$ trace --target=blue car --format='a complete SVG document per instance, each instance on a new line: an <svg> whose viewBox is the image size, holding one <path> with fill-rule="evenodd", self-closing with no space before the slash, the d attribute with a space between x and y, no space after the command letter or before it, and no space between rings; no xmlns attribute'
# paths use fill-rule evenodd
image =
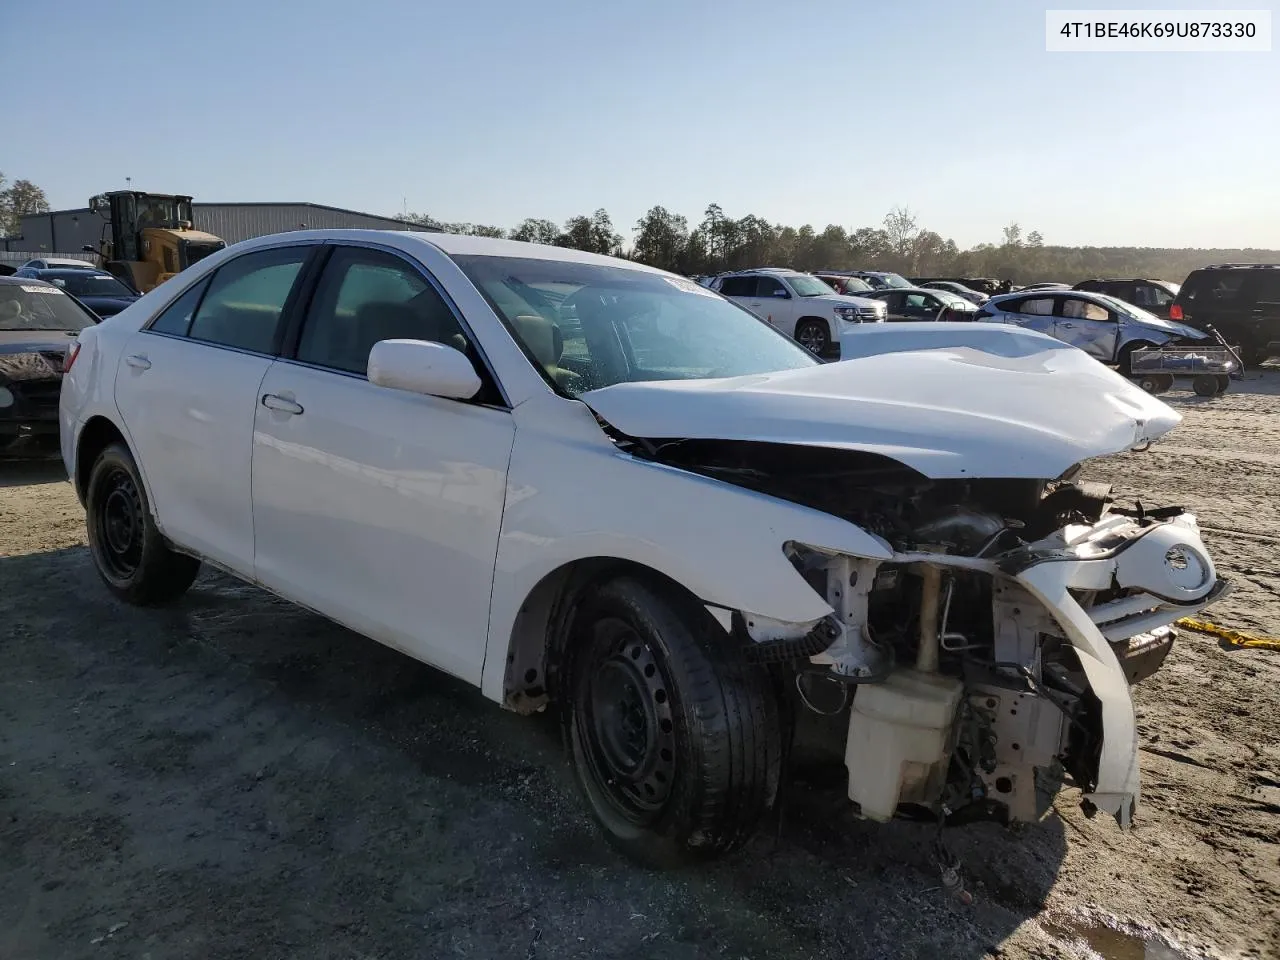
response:
<svg viewBox="0 0 1280 960"><path fill-rule="evenodd" d="M139 294L110 273L95 268L89 269L61 267L41 269L25 267L16 272L15 276L41 280L58 286L77 299L100 318L110 317L120 312L139 298Z"/></svg>

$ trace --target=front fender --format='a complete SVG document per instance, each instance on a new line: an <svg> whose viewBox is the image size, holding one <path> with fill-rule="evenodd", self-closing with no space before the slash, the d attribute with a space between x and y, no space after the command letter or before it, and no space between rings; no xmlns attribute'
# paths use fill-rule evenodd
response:
<svg viewBox="0 0 1280 960"><path fill-rule="evenodd" d="M648 567L679 583L705 603L790 623L813 623L833 611L794 568L783 552L784 543L795 541L845 555L885 560L893 555L887 543L859 527L825 513L621 452L606 436L584 403L551 396L516 408L517 427L497 555L482 689L485 695L501 701L507 654L516 618L529 593L548 575L577 559L616 558Z"/></svg>

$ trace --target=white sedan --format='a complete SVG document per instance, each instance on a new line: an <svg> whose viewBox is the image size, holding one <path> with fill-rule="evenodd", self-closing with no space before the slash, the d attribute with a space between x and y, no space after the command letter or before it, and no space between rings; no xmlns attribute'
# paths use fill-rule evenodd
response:
<svg viewBox="0 0 1280 960"><path fill-rule="evenodd" d="M548 246L438 234L362 231L302 231L247 241L214 254L81 335L68 354L59 414L64 460L86 509L91 556L109 590L140 606L177 601L207 562L476 685L513 711L559 710L585 799L608 837L636 858L664 864L721 853L744 843L775 801L795 711L840 712L847 730L831 746L850 769L848 793L864 817L885 821L907 806L935 811L1004 808L1014 820L1036 817L1035 771L1066 767L1089 801L1127 823L1139 794L1131 684L1159 667L1173 640L1170 623L1224 592L1191 517L1178 511L1121 511L1099 490L1071 482L1080 461L1145 445L1177 425L1178 414L1072 347L1032 332L932 323L918 346L826 365L752 314L692 281L629 262Z"/></svg>

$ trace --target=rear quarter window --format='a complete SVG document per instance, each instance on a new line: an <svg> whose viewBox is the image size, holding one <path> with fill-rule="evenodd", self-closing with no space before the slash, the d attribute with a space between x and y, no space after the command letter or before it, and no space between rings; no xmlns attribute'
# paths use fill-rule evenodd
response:
<svg viewBox="0 0 1280 960"><path fill-rule="evenodd" d="M1232 271L1214 271L1194 272L1183 286L1180 297L1183 301L1201 306L1229 306L1241 301L1247 273L1241 270Z"/></svg>

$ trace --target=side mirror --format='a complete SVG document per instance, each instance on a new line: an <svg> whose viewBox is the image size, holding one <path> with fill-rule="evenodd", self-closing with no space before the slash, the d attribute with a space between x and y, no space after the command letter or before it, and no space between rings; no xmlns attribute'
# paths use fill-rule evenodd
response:
<svg viewBox="0 0 1280 960"><path fill-rule="evenodd" d="M470 360L459 350L436 342L405 339L393 339L376 342L370 352L368 364L368 380L375 385L430 396L462 400L472 399L481 390L482 382Z"/></svg>
<svg viewBox="0 0 1280 960"><path fill-rule="evenodd" d="M83 253L84 252L92 254L96 252L94 247L88 244L84 244L81 249Z"/></svg>
<svg viewBox="0 0 1280 960"><path fill-rule="evenodd" d="M775 298L787 299L790 298L790 294L785 290L775 290L773 294Z"/></svg>

